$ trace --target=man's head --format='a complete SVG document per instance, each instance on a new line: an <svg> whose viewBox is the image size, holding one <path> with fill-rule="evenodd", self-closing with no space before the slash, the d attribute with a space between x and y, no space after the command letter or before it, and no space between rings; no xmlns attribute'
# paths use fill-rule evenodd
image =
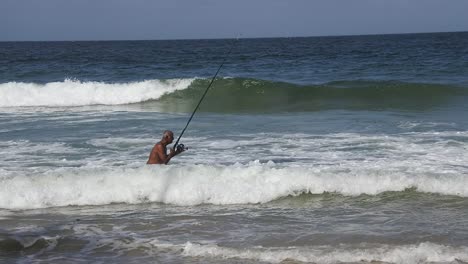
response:
<svg viewBox="0 0 468 264"><path fill-rule="evenodd" d="M162 141L163 141L168 144L171 144L173 142L174 136L172 131L168 130L166 130L166 132L165 130L163 134Z"/></svg>

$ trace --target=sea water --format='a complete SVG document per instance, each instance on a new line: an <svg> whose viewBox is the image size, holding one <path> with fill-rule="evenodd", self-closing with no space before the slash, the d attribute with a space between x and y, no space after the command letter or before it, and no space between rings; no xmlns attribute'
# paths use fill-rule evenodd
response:
<svg viewBox="0 0 468 264"><path fill-rule="evenodd" d="M303 263L463 263L468 260L468 33L440 33L397 35L223 40L73 42L0 42L0 263ZM181 140L189 149L165 166L146 164L150 150L168 128L178 136L231 45L233 49L220 73Z"/></svg>

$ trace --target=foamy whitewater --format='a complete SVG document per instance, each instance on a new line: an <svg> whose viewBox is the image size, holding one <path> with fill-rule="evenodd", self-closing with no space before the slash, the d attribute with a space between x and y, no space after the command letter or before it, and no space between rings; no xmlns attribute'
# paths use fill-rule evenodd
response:
<svg viewBox="0 0 468 264"><path fill-rule="evenodd" d="M357 169L353 171L345 171L335 168L276 167L273 163L261 164L255 163L247 165L215 166L199 165L157 168L149 166L141 169L60 169L48 172L38 179L31 175L3 177L1 190L0 207L11 209L25 209L75 205L102 205L114 203L126 203L130 204L156 202L180 205L217 204L221 205L259 203L266 203L282 197L295 196L306 193L317 194L328 192L354 196L363 194L376 195L385 192L400 192L410 189L421 192L468 197L468 179L462 175L452 174L423 176L423 174L410 176L403 173L370 169Z"/></svg>
<svg viewBox="0 0 468 264"><path fill-rule="evenodd" d="M202 256L206 256L226 258L233 258L262 261L274 263L280 263L284 261L293 261L319 263L360 262L371 262L378 259L383 262L394 263L446 262L452 262L458 260L452 256L458 255L464 258L468 258L468 247L452 248L440 245L429 243L424 243L402 247L400 246L381 246L373 245L369 247L355 248L346 245L342 245L338 248L323 247L301 248L292 247L288 248L276 248L270 249L256 248L249 250L230 249L216 246L217 245L203 245L188 243L180 247L184 255L197 257Z"/></svg>
<svg viewBox="0 0 468 264"><path fill-rule="evenodd" d="M83 82L76 80L67 79L62 82L52 82L43 84L16 82L11 82L0 84L0 107L37 106L46 106L50 107L65 106L108 105L116 105L138 103L158 99L164 94L187 88L194 79L147 80L138 82L120 83L88 82Z"/></svg>
<svg viewBox="0 0 468 264"><path fill-rule="evenodd" d="M177 138L231 43L225 40L113 42L43 42L0 43L0 60L8 71L0 71L0 263L402 263L468 263L468 122L466 118L468 93L468 35L464 33L441 34L240 40L180 141L190 149L171 160L168 166L146 165L149 153L166 129L173 130Z"/></svg>

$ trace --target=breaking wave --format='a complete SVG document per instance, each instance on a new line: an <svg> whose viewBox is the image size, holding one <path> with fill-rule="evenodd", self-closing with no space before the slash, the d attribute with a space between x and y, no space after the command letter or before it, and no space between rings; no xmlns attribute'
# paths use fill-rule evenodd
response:
<svg viewBox="0 0 468 264"><path fill-rule="evenodd" d="M465 263L468 259L467 247L454 247L431 243L426 242L417 244L403 245L362 245L359 247L347 245L340 245L337 247L328 246L304 247L272 248L257 247L245 249L223 247L211 244L200 244L188 242L182 245L163 244L158 241L153 241L152 244L158 248L181 251L182 255L194 257L206 257L228 259L237 259L252 260L273 263L293 262L316 263L394 263L402 264L409 263Z"/></svg>
<svg viewBox="0 0 468 264"><path fill-rule="evenodd" d="M223 78L216 81L201 106L200 111L217 112L284 112L317 111L331 109L341 109L372 110L387 109L422 110L447 104L457 97L468 95L466 89L455 86L439 84L408 83L392 81L340 81L319 85L300 85L283 82L241 78ZM186 79L154 80L126 83L83 82L76 80L68 80L43 84L12 82L0 84L0 107L43 106L55 107L66 106L143 104L152 106L156 110L164 112L191 112L209 83L208 79Z"/></svg>
<svg viewBox="0 0 468 264"><path fill-rule="evenodd" d="M355 196L363 194L374 195L389 191L404 191L409 188L421 192L468 197L468 177L457 174L433 174L425 172L411 175L401 172L368 168L351 170L298 167L281 167L271 162L264 164L254 162L244 165L237 164L220 166L200 165L170 166L148 166L137 168L60 168L41 175L0 175L0 208L13 209L25 209L75 205L100 205L114 203L125 203L134 204L150 202L157 202L180 205L217 204L235 204L266 203L287 196L296 196L304 193L321 194L327 192L333 192L345 195Z"/></svg>
<svg viewBox="0 0 468 264"><path fill-rule="evenodd" d="M163 94L186 88L191 84L194 79L147 80L139 82L126 83L83 82L76 80L72 80L68 79L62 82L53 82L42 84L15 82L0 84L0 107L39 106L48 106L52 107L65 106L107 105L118 105L135 103L139 103L160 98Z"/></svg>

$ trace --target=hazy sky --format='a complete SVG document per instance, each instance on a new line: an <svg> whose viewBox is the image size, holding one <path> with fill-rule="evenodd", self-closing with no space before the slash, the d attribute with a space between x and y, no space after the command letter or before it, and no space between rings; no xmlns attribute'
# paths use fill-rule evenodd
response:
<svg viewBox="0 0 468 264"><path fill-rule="evenodd" d="M17 40L112 40L145 39L217 38L235 37L240 34L244 37L257 37L339 35L425 32L468 31L468 0L229 0L65 0L0 0L0 41Z"/></svg>

